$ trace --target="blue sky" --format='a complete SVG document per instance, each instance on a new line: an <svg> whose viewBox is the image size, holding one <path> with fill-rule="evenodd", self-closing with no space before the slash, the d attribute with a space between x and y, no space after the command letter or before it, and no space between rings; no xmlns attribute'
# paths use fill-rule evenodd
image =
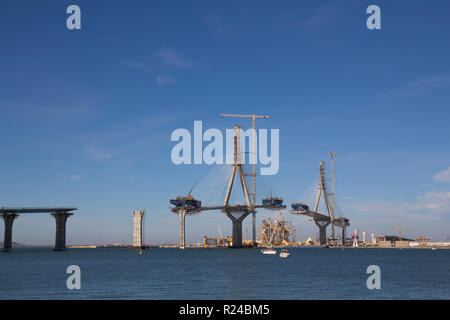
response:
<svg viewBox="0 0 450 320"><path fill-rule="evenodd" d="M392 234L394 225L405 227L404 236L415 237L424 233L437 240L450 235L450 152L449 148L450 54L450 4L444 1L131 1L7 1L0 3L0 106L2 129L0 137L0 206L76 206L80 208L68 225L68 243L115 242L131 242L131 210L146 208L146 243L178 242L178 219L168 211L170 197L188 192L195 181L204 176L211 168L205 165L175 166L170 159L172 131L177 128L193 129L193 120L202 120L204 128L230 128L235 124L250 125L250 121L219 118L220 113L253 113L270 115L270 120L260 120L259 127L280 129L280 169L277 175L263 178L289 203L300 199L316 177L319 160L328 161L328 151L336 151L336 192L338 205L351 221L351 228L378 234ZM54 223L49 215L21 215L14 224L13 242L51 244L54 240ZM187 219L187 242L198 242L205 235L216 236L216 223L229 235L231 223L219 212L208 212ZM297 240L315 236L316 229L308 219L287 215L297 229ZM67 30L65 9L73 3L81 7L81 30ZM368 30L366 9L372 3L381 7L382 30ZM246 219L243 229L250 228L250 219ZM260 212L257 219L273 214Z"/></svg>

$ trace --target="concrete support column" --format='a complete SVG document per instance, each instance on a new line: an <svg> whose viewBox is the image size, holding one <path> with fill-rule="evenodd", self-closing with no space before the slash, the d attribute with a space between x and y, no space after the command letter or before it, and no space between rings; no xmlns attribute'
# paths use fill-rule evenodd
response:
<svg viewBox="0 0 450 320"><path fill-rule="evenodd" d="M318 226L319 228L319 237L320 245L325 245L327 243L326 230L326 226Z"/></svg>
<svg viewBox="0 0 450 320"><path fill-rule="evenodd" d="M315 221L316 226L319 228L319 239L320 245L324 245L327 243L326 228L329 224L330 223L323 223L317 222Z"/></svg>
<svg viewBox="0 0 450 320"><path fill-rule="evenodd" d="M328 221L317 221L313 220L316 225L319 229L319 239L320 245L325 245L327 242L326 230L327 226L331 223Z"/></svg>
<svg viewBox="0 0 450 320"><path fill-rule="evenodd" d="M185 221L186 211L182 210L180 212L179 210L180 222L180 234L179 249L185 249Z"/></svg>
<svg viewBox="0 0 450 320"><path fill-rule="evenodd" d="M242 223L244 219L248 216L250 212L244 212L238 219L229 212L225 212L227 216L232 222L232 243L231 248L242 248Z"/></svg>
<svg viewBox="0 0 450 320"><path fill-rule="evenodd" d="M234 219L236 220L232 220L232 247L234 248L238 248L242 247L242 220L240 219Z"/></svg>
<svg viewBox="0 0 450 320"><path fill-rule="evenodd" d="M5 213L2 215L4 222L5 226L4 239L4 251L6 252L11 250L12 246L12 230L14 219L19 215L15 214L11 214Z"/></svg>
<svg viewBox="0 0 450 320"><path fill-rule="evenodd" d="M145 212L145 210L134 210L133 213L133 223L134 221L133 230L133 246L136 247L142 248L143 246L143 224Z"/></svg>
<svg viewBox="0 0 450 320"><path fill-rule="evenodd" d="M346 235L346 226L344 225L341 229L341 243L343 247L345 245Z"/></svg>
<svg viewBox="0 0 450 320"><path fill-rule="evenodd" d="M58 212L50 214L55 218L56 224L56 229L55 244L54 251L61 251L66 250L66 245L65 247L66 239L66 222L68 217L72 215L72 213L64 212Z"/></svg>

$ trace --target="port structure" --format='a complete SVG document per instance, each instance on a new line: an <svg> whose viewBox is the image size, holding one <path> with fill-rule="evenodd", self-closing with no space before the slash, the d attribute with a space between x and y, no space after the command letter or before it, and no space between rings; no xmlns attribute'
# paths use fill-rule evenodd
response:
<svg viewBox="0 0 450 320"><path fill-rule="evenodd" d="M334 200L332 205L330 204L327 192L326 185L324 162L320 160L319 169L319 174L317 194L314 204L313 210L310 210L309 206L303 203L293 203L291 213L293 214L304 215L310 217L314 223L319 229L319 241L321 246L327 244L326 228L332 223L332 226L341 228L341 245L345 245L346 232L346 228L350 226L349 219L344 217L335 217L334 212ZM323 197L327 210L327 214L317 212L321 197ZM334 240L334 228L331 235Z"/></svg>
<svg viewBox="0 0 450 320"><path fill-rule="evenodd" d="M282 198L270 198L264 199L262 204L257 204L251 201L250 194L245 178L245 174L243 168L243 164L239 156L240 144L240 139L239 132L241 127L236 125L234 128L234 135L233 139L234 153L233 162L230 175L227 182L227 186L222 205L218 206L202 206L201 201L194 199L190 194L192 191L185 197L179 197L170 200L170 204L176 205L170 210L180 216L180 234L179 249L185 249L185 219L186 215L190 215L197 214L204 211L220 210L232 221L232 243L230 248L242 248L242 221L251 213L255 213L257 208L262 208L271 210L287 208L283 203ZM245 204L230 204L230 198L236 177L237 175L243 191Z"/></svg>
<svg viewBox="0 0 450 320"><path fill-rule="evenodd" d="M62 251L66 250L66 224L68 217L74 214L71 211L77 210L77 208L64 208L60 207L56 208L10 208L0 207L0 214L3 218L5 227L4 238L4 246L3 251L7 252L11 250L12 246L12 229L14 221L20 214L37 213L50 213L55 219L56 225L55 240L55 244L54 251Z"/></svg>

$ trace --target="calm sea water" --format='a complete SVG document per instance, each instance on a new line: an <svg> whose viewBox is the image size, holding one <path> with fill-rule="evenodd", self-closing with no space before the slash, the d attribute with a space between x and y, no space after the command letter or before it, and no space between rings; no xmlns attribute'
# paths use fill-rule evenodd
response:
<svg viewBox="0 0 450 320"><path fill-rule="evenodd" d="M9 253L0 253L0 299L450 299L450 250L380 249L344 249L302 248L290 249L291 257L285 260L276 255L262 255L258 249L188 249L184 250L156 248L147 249L140 255L135 251L123 249L70 249L65 252L54 252L50 249L15 249ZM73 264L81 267L81 290L68 290L66 286L66 268ZM367 267L374 264L381 268L381 290L370 290L366 288Z"/></svg>

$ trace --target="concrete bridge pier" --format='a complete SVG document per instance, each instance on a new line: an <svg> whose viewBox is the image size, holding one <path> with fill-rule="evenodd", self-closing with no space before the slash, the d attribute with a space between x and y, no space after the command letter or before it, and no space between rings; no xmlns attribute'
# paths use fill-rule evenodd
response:
<svg viewBox="0 0 450 320"><path fill-rule="evenodd" d="M238 248L242 247L242 222L237 219L236 218L233 222L232 220L232 247L234 248Z"/></svg>
<svg viewBox="0 0 450 320"><path fill-rule="evenodd" d="M142 248L144 244L143 243L143 236L144 232L143 225L145 210L134 210L133 213L133 223L134 221L133 230L133 247L140 248Z"/></svg>
<svg viewBox="0 0 450 320"><path fill-rule="evenodd" d="M4 251L7 252L11 250L12 246L12 229L14 220L18 215L19 214L9 213L3 213L2 215L4 222L5 226L4 239Z"/></svg>
<svg viewBox="0 0 450 320"><path fill-rule="evenodd" d="M230 219L232 222L232 243L231 248L242 248L242 224L243 220L247 217L250 212L244 212L241 216L237 218L230 213L227 212L226 214Z"/></svg>
<svg viewBox="0 0 450 320"><path fill-rule="evenodd" d="M185 222L186 210L179 210L180 222L180 234L179 249L185 249Z"/></svg>
<svg viewBox="0 0 450 320"><path fill-rule="evenodd" d="M344 246L345 246L346 234L346 227L344 224L341 229L341 245Z"/></svg>
<svg viewBox="0 0 450 320"><path fill-rule="evenodd" d="M66 250L66 226L67 218L72 215L74 215L72 213L64 212L57 212L50 214L55 218L56 224L56 229L55 244L54 251L62 251Z"/></svg>
<svg viewBox="0 0 450 320"><path fill-rule="evenodd" d="M326 234L326 227L324 226L319 226L319 239L320 245L325 245L327 243Z"/></svg>
<svg viewBox="0 0 450 320"><path fill-rule="evenodd" d="M326 231L326 227L331 223L329 222L324 222L314 221L314 222L319 229L319 239L320 245L325 245L327 242Z"/></svg>

